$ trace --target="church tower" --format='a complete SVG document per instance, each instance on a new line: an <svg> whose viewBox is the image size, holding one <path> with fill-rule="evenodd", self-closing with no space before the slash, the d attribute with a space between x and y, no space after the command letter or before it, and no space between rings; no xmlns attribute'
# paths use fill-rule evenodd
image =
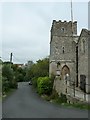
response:
<svg viewBox="0 0 90 120"><path fill-rule="evenodd" d="M50 60L49 75L54 74L56 76L58 74L62 80L65 79L66 74L69 74L70 78L71 81L75 81L76 77L76 66L75 68L76 64L76 44L78 39L77 34L77 21L76 21L72 23L70 20L69 22L65 21L63 22L59 20L60 21L55 21L54 19L52 25L51 29L51 33L50 50ZM72 31L73 29L73 33L72 35ZM73 25L73 28L72 26Z"/></svg>

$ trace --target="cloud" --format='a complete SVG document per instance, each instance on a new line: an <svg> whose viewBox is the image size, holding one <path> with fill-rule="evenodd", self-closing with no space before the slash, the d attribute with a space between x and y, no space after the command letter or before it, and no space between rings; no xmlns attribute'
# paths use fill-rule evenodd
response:
<svg viewBox="0 0 90 120"><path fill-rule="evenodd" d="M49 55L49 51L50 47L49 45L50 41L50 31L53 19L58 20L65 20L69 21L70 19L70 3L48 3L50 2L44 3L40 2L42 3L36 2L38 3L31 2L27 3L27 2L16 3L10 2L11 3L3 3L2 8L2 30L2 40L3 40L2 44L3 60L9 60L10 53L13 52L14 56L19 59L19 61L14 58L13 59L14 62L20 62L24 63L31 59L35 61L39 59ZM75 6L74 10L74 19L78 20L79 26L81 26L77 28L81 29L82 26L86 27L86 23L87 15L86 6L88 5L84 4L77 3L73 5ZM84 7L84 13L85 17L83 19L83 15L82 13ZM79 7L79 11L78 13L78 9Z"/></svg>

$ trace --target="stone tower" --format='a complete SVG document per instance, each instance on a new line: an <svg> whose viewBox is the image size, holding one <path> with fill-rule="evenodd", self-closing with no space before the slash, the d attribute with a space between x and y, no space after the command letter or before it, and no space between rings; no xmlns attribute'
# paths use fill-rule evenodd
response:
<svg viewBox="0 0 90 120"><path fill-rule="evenodd" d="M52 73L53 74L57 76L58 75L60 76L61 81L58 82L61 82L59 83L55 83L57 84L61 84L62 86L62 80L63 82L67 74L69 75L69 80L72 81L76 81L76 44L78 39L77 32L77 23L76 21L72 23L70 20L69 22L65 21L63 22L59 20L60 21L55 21L54 19L52 25L51 29L51 33L50 50L50 60L49 73L50 77ZM58 85L56 85L57 87L57 88L56 88L59 93L60 85L58 89L58 87Z"/></svg>

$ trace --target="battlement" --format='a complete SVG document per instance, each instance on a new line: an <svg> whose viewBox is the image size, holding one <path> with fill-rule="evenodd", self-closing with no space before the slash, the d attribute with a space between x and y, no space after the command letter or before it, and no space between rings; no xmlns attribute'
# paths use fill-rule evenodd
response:
<svg viewBox="0 0 90 120"><path fill-rule="evenodd" d="M65 24L63 23L67 24L71 24L72 22L73 21L69 21L63 20L65 21L58 20L60 21L53 20L53 23L51 24ZM77 24L77 21L74 21L73 24Z"/></svg>
<svg viewBox="0 0 90 120"><path fill-rule="evenodd" d="M59 20L60 21L53 20L52 26L51 29L52 35L60 35L58 36L62 35L60 36L65 35L63 36L68 35L72 35L72 31L74 35L77 35L77 21L74 21L72 25L72 21L65 21L67 20L63 21Z"/></svg>

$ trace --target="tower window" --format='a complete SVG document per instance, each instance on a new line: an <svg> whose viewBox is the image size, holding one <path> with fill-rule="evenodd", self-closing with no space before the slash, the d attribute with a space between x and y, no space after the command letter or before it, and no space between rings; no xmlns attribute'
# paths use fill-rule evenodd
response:
<svg viewBox="0 0 90 120"><path fill-rule="evenodd" d="M63 55L65 51L64 47L63 46Z"/></svg>
<svg viewBox="0 0 90 120"><path fill-rule="evenodd" d="M63 26L61 29L61 32L64 32L65 30L65 28Z"/></svg>

